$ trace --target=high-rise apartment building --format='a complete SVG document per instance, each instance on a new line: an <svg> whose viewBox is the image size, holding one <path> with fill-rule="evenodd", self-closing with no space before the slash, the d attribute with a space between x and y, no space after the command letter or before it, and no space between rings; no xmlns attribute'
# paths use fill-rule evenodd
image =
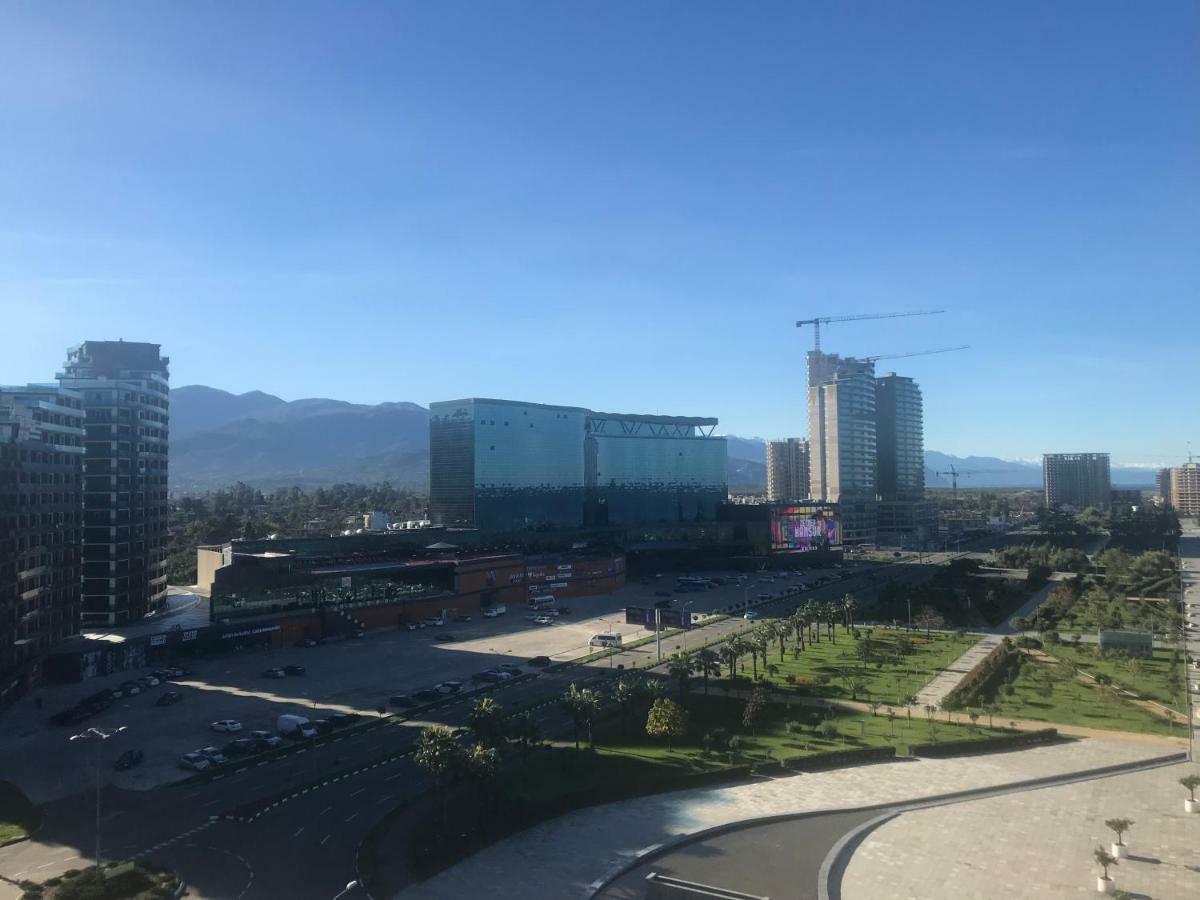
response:
<svg viewBox="0 0 1200 900"><path fill-rule="evenodd" d="M583 408L478 398L433 403L430 407L430 514L434 524L502 531L549 527L578 527L584 524L635 524L712 520L718 504L726 499L726 440L713 435L717 419L592 412Z"/></svg>
<svg viewBox="0 0 1200 900"><path fill-rule="evenodd" d="M82 399L79 394L50 384L0 388L0 710L39 683L39 658L54 644L78 631L80 596L80 548L82 521L82 464L84 441Z"/></svg>
<svg viewBox="0 0 1200 900"><path fill-rule="evenodd" d="M1155 480L1156 493L1159 501L1163 506L1171 506L1171 474L1172 470L1169 468L1163 468L1156 471Z"/></svg>
<svg viewBox="0 0 1200 900"><path fill-rule="evenodd" d="M115 626L134 622L161 608L166 598L165 563L168 519L169 359L161 355L159 344L118 341L88 341L69 351L63 370L57 377L61 386L78 392L82 397L85 419L83 566L81 621L84 626Z"/></svg>
<svg viewBox="0 0 1200 900"><path fill-rule="evenodd" d="M808 441L801 438L788 438L783 440L769 441L766 446L767 497L770 502L792 502L808 499L809 493L810 462Z"/></svg>
<svg viewBox="0 0 1200 900"><path fill-rule="evenodd" d="M1108 453L1060 453L1043 455L1043 466L1045 501L1048 507L1067 507L1077 509L1089 507L1107 507L1111 500L1110 457Z"/></svg>
<svg viewBox="0 0 1200 900"><path fill-rule="evenodd" d="M1200 463L1191 462L1168 470L1169 489L1166 503L1182 516L1200 516Z"/></svg>
<svg viewBox="0 0 1200 900"><path fill-rule="evenodd" d="M935 510L924 500L925 476L923 439L923 403L920 388L912 378L889 373L876 380L877 489L879 497L877 512L878 539L887 543L920 546L933 535L935 527Z"/></svg>
<svg viewBox="0 0 1200 900"><path fill-rule="evenodd" d="M871 542L875 539L877 443L876 432L876 393L873 362L812 351L807 355L810 378L819 379L809 385L810 494L814 500L838 503L845 543Z"/></svg>

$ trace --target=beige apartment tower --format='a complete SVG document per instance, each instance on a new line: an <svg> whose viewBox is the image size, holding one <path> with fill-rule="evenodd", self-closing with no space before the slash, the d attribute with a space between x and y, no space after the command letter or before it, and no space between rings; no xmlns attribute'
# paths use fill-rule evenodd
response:
<svg viewBox="0 0 1200 900"><path fill-rule="evenodd" d="M1190 462L1184 465L1164 470L1165 493L1160 486L1165 503L1181 515L1190 516L1200 516L1200 463Z"/></svg>
<svg viewBox="0 0 1200 900"><path fill-rule="evenodd" d="M766 448L767 488L768 500L772 502L789 502L809 499L809 441L799 438L786 438L788 439L768 442Z"/></svg>

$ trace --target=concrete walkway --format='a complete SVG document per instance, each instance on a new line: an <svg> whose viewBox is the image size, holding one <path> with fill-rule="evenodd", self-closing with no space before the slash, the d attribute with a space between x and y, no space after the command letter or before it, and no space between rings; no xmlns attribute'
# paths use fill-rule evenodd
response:
<svg viewBox="0 0 1200 900"><path fill-rule="evenodd" d="M527 830L490 847L425 882L411 886L397 895L405 900L457 900L461 898L553 897L562 900L590 897L600 881L647 850L681 835L724 824L772 815L898 802L960 790L996 785L1161 756L1163 746L1129 741L1088 740L978 757L908 760L758 781L720 789L695 789L583 809Z"/></svg>
<svg viewBox="0 0 1200 900"><path fill-rule="evenodd" d="M841 895L846 898L886 897L901 900L982 900L995 897L1060 898L1095 896L1097 869L1091 853L1099 844L1108 847L1114 837L1103 822L1114 817L1131 818L1135 823L1124 839L1131 855L1110 870L1117 888L1138 897L1171 900L1200 897L1200 815L1184 813L1182 801L1187 795L1177 780L1198 767L1183 763L1152 770L904 813L872 831L853 853L842 880Z"/></svg>
<svg viewBox="0 0 1200 900"><path fill-rule="evenodd" d="M941 672L917 694L917 707L922 709L929 705L939 709L942 701L950 691L957 687L965 676L1003 641L1003 637L995 634L984 635L981 640L971 647L950 666Z"/></svg>

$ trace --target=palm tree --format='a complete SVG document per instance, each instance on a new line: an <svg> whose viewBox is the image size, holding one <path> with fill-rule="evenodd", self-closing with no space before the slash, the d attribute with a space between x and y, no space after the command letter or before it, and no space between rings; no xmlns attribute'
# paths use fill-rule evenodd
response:
<svg viewBox="0 0 1200 900"><path fill-rule="evenodd" d="M633 676L621 677L616 683L613 692L613 696L621 712L624 730L628 731L633 712L644 693L642 680Z"/></svg>
<svg viewBox="0 0 1200 900"><path fill-rule="evenodd" d="M847 628L853 628L854 615L857 610L857 602L852 594L848 593L843 596L841 603L841 607L844 614L844 620Z"/></svg>
<svg viewBox="0 0 1200 900"><path fill-rule="evenodd" d="M817 607L813 600L807 600L802 607L802 614L808 630L810 643L814 641L814 625L817 620ZM819 643L820 633L819 627L815 632L815 642Z"/></svg>
<svg viewBox="0 0 1200 900"><path fill-rule="evenodd" d="M599 706L599 701L595 692L587 688L580 688L573 682L560 699L560 705L572 718L574 732L575 750L579 749L581 732L584 725L587 725L589 745L592 745L591 726Z"/></svg>
<svg viewBox="0 0 1200 900"><path fill-rule="evenodd" d="M740 658L750 651L749 643L745 638L739 635L735 635L723 644L722 655L725 659L729 668L731 680L735 680L737 673L737 663Z"/></svg>
<svg viewBox="0 0 1200 900"><path fill-rule="evenodd" d="M535 746L541 743L541 732L536 720L529 711L513 718L510 727L510 734L520 747L523 757L527 758L529 751Z"/></svg>
<svg viewBox="0 0 1200 900"><path fill-rule="evenodd" d="M482 793L485 804L490 806L494 797L493 790L497 775L498 767L498 754L494 748L488 748L476 743L473 748L465 752L463 759L463 767L471 779L477 783Z"/></svg>
<svg viewBox="0 0 1200 900"><path fill-rule="evenodd" d="M444 828L445 822L445 799L443 793L443 786L447 778L461 767L462 757L462 750L450 729L435 725L423 729L419 735L413 761L429 773L433 781L435 795L438 799Z"/></svg>
<svg viewBox="0 0 1200 900"><path fill-rule="evenodd" d="M761 655L764 661L764 668L766 664L766 657L770 647L770 635L765 627L759 627L754 629L749 639L751 651L754 681L757 681L757 669L758 657Z"/></svg>
<svg viewBox="0 0 1200 900"><path fill-rule="evenodd" d="M679 705L684 706L689 681L693 668L692 661L688 655L681 653L675 653L668 661L668 673L670 677L676 679L678 683Z"/></svg>
<svg viewBox="0 0 1200 900"><path fill-rule="evenodd" d="M805 637L806 621L802 609L798 608L791 613L788 619L788 623L795 632L797 646L802 653L805 648Z"/></svg>
<svg viewBox="0 0 1200 900"><path fill-rule="evenodd" d="M774 637L778 640L779 648L779 657L780 663L784 662L785 643L790 631L788 623L781 619L773 622L771 627Z"/></svg>
<svg viewBox="0 0 1200 900"><path fill-rule="evenodd" d="M502 707L492 697L485 697L476 700L469 714L468 724L477 742L484 747L494 747L504 742L505 723L505 714Z"/></svg>
<svg viewBox="0 0 1200 900"><path fill-rule="evenodd" d="M719 677L719 657L715 652L705 646L693 655L694 665L694 671L701 675L705 695L708 695L708 680L710 675L714 674Z"/></svg>

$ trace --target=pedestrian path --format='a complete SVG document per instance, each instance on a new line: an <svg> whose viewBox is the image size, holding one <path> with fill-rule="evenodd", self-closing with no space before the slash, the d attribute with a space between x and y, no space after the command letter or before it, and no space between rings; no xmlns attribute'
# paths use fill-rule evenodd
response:
<svg viewBox="0 0 1200 900"><path fill-rule="evenodd" d="M965 676L1003 641L1003 636L992 634L985 636L969 649L952 664L941 672L917 694L917 708L929 706L940 708L941 702L962 681Z"/></svg>
<svg viewBox="0 0 1200 900"><path fill-rule="evenodd" d="M701 788L656 795L579 810L524 831L487 848L426 881L412 885L398 894L399 900L449 900L453 898L552 897L566 900L591 897L606 877L667 841L707 828L774 815L884 804L1153 758L1164 754L1161 746L1122 741L1088 740L983 756L900 761L771 779L717 789Z"/></svg>

